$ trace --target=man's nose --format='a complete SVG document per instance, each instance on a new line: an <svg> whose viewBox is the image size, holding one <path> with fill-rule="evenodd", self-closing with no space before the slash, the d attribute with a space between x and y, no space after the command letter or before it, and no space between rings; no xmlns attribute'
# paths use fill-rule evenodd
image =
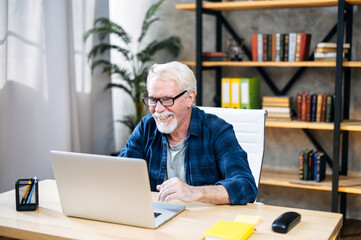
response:
<svg viewBox="0 0 361 240"><path fill-rule="evenodd" d="M157 101L155 108L156 113L157 112L161 112L164 111L165 107L159 102L161 101Z"/></svg>

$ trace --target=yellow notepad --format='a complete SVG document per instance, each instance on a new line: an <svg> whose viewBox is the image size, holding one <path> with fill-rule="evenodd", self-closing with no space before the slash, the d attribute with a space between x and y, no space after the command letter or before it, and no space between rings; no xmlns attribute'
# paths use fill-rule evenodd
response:
<svg viewBox="0 0 361 240"><path fill-rule="evenodd" d="M261 219L260 216L241 215L237 215L235 219L234 220L235 222L248 223L252 224L254 226L258 223L259 223Z"/></svg>
<svg viewBox="0 0 361 240"><path fill-rule="evenodd" d="M205 240L214 239L235 240L244 240L248 238L254 231L254 227L253 225L248 223L232 222L220 220L216 223L206 231L203 235Z"/></svg>

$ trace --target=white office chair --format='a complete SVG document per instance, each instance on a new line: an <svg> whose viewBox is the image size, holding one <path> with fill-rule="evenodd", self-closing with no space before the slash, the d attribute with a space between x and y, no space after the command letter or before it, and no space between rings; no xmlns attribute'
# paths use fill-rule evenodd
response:
<svg viewBox="0 0 361 240"><path fill-rule="evenodd" d="M223 119L229 123L232 124L238 141L242 148L247 152L249 165L255 180L257 188L259 184L261 173L264 153L265 119L266 111L259 109L233 109L229 108L207 107L198 107L207 113L211 113Z"/></svg>

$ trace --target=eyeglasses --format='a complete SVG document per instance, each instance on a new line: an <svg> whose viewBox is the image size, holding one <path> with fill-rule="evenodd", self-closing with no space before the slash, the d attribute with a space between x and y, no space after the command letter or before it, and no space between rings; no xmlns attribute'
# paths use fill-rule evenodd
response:
<svg viewBox="0 0 361 240"><path fill-rule="evenodd" d="M174 97L165 97L159 98L147 97L143 97L143 102L146 106L150 107L154 107L156 106L158 101L165 107L173 106L174 105L174 101L188 91L186 90L182 92L181 93Z"/></svg>

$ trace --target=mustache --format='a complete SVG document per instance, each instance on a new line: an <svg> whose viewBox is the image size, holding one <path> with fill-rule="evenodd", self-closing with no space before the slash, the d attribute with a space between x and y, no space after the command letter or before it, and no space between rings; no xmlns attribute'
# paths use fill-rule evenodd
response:
<svg viewBox="0 0 361 240"><path fill-rule="evenodd" d="M152 114L154 117L162 118L164 117L171 116L171 115L175 116L175 113L171 112L172 111L168 111L166 112L162 112L160 113L156 112Z"/></svg>

